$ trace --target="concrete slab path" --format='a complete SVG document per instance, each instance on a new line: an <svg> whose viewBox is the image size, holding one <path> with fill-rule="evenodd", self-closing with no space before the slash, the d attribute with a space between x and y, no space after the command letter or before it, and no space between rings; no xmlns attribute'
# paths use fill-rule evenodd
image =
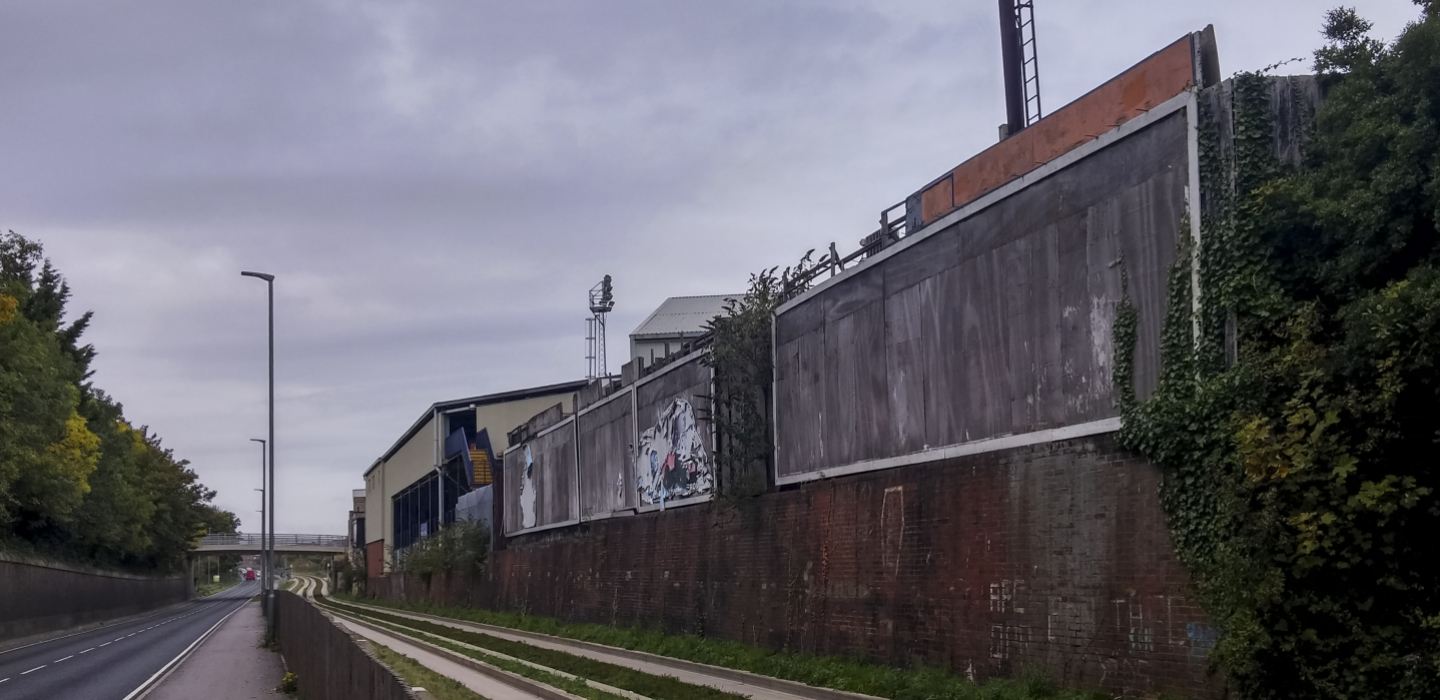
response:
<svg viewBox="0 0 1440 700"><path fill-rule="evenodd" d="M250 700L256 698L284 698L284 694L277 691L285 671L280 655L259 646L265 628L259 602L250 602L233 615L207 639L158 686L144 696L144 700L190 700L197 697L212 700Z"/></svg>
<svg viewBox="0 0 1440 700"><path fill-rule="evenodd" d="M474 670L418 646L409 643L398 637L380 633L375 630L337 618L338 623L355 634L410 658L429 669L459 682L472 691L489 700L536 700L535 696L514 687L501 683Z"/></svg>
<svg viewBox="0 0 1440 700"><path fill-rule="evenodd" d="M814 700L819 696L833 696L837 692L826 689L815 689L815 695L800 695L757 685L732 678L726 678L665 664L568 644L563 640L551 641L502 631L494 627L474 625L461 620L418 616L404 611L371 606L355 606L404 618L427 621L538 647L567 653L659 676L669 676L688 683L710 687L756 700ZM849 695L857 700L871 696Z"/></svg>

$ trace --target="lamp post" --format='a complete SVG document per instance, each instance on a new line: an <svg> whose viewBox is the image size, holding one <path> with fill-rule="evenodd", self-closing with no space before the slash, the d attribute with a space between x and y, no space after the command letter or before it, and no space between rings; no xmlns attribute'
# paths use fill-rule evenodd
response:
<svg viewBox="0 0 1440 700"><path fill-rule="evenodd" d="M266 476L266 459L268 442L264 439L253 438L249 441L261 443L262 449L262 462L261 467L262 487L256 490L261 493L261 542L262 576L262 591L268 590L268 578L263 578L269 572L268 558L266 554L267 539L266 534L268 530L265 520L266 515L265 496L269 486Z"/></svg>
<svg viewBox="0 0 1440 700"><path fill-rule="evenodd" d="M261 575L262 593L268 589L268 578L269 566L267 558L265 555L265 497L266 489L263 488L253 489L261 493L261 509L258 511L261 516L262 531L261 548Z"/></svg>
<svg viewBox="0 0 1440 700"><path fill-rule="evenodd" d="M268 443L268 492L264 497L269 499L267 510L268 524L270 554L273 555L274 539L274 500L275 496L274 479L274 455L275 451L274 432L274 318L273 287L274 275L262 272L242 271L241 276L260 278L267 283L268 311L269 380ZM263 599L265 603L269 634L273 636L275 632L275 623L274 594L273 587L268 587ZM266 556L267 566L269 566L270 556Z"/></svg>

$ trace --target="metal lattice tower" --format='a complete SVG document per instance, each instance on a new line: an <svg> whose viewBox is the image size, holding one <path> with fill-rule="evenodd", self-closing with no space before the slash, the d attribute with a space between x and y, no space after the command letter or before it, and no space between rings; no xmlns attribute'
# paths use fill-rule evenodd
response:
<svg viewBox="0 0 1440 700"><path fill-rule="evenodd" d="M586 319L587 327L587 353L586 357L588 365L587 379L591 380L608 375L608 366L606 356L606 335L605 331L606 315L614 308L613 290L611 276L605 275L602 281L589 290L589 306L592 316Z"/></svg>

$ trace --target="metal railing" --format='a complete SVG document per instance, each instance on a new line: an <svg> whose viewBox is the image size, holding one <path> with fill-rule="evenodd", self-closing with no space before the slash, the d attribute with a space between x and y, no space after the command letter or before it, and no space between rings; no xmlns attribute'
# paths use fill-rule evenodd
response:
<svg viewBox="0 0 1440 700"><path fill-rule="evenodd" d="M848 255L842 257L833 241L829 247L829 251L816 262L814 267L799 275L786 279L782 295L786 299L794 297L809 288L814 279L827 272L833 277L850 265L879 252L890 245L898 242L908 235L908 202L900 202L881 212L878 229L860 240L860 247Z"/></svg>
<svg viewBox="0 0 1440 700"><path fill-rule="evenodd" d="M274 535L274 546L278 548L312 546L344 548L348 546L349 538L343 535L282 534ZM209 534L200 540L197 547L260 547L262 543L261 535L253 533Z"/></svg>

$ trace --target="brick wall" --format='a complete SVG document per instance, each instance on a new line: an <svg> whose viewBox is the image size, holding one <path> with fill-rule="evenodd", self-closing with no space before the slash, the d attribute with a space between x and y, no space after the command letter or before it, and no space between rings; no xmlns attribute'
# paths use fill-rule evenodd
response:
<svg viewBox="0 0 1440 700"><path fill-rule="evenodd" d="M495 552L483 580L437 579L427 586L416 580L376 579L370 590L384 595L513 610L583 622L661 625L675 632L697 632L772 648L859 656L895 665L936 664L981 679L1009 675L1025 664L1041 664L1065 684L1147 696L1163 691L1197 697L1218 695L1218 682L1206 677L1204 655L1214 636L1203 613L1186 597L1187 575L1172 553L1156 494L1159 471L1100 436L814 482L727 507L717 504L614 519L509 540L508 550Z"/></svg>

